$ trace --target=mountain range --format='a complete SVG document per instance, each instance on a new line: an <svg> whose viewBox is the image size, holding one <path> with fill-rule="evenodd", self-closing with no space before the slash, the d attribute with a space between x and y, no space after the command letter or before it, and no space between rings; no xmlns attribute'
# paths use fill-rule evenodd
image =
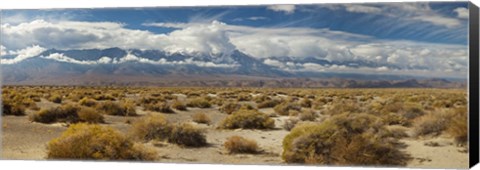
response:
<svg viewBox="0 0 480 170"><path fill-rule="evenodd" d="M172 54L157 50L148 50L112 48L104 49L65 50L49 49L38 54L10 64L2 64L2 79L4 85L124 85L147 86L204 86L227 87L342 87L346 88L360 87L364 88L375 87L429 87L452 88L466 88L466 80L420 77L397 75L341 73L314 71L293 71L266 64L266 60L272 59L284 63L295 63L299 64L312 63L323 66L338 65L347 65L352 68L357 65L379 67L377 63L372 62L356 63L345 61L337 61L333 62L312 57L302 58L281 57L260 59L252 57L239 51L234 51L229 54L182 54L178 53ZM3 59L13 59L17 56L2 56Z"/></svg>

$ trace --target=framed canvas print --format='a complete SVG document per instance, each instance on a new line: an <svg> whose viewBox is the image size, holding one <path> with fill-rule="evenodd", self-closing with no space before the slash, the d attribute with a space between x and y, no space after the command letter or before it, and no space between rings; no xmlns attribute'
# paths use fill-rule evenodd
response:
<svg viewBox="0 0 480 170"><path fill-rule="evenodd" d="M123 162L223 164L232 165L277 165L306 166L423 168L466 169L478 164L479 144L479 58L479 15L477 6L469 1L424 2L386 2L197 6L22 9L0 9L1 114L1 159L10 160L105 161Z"/></svg>

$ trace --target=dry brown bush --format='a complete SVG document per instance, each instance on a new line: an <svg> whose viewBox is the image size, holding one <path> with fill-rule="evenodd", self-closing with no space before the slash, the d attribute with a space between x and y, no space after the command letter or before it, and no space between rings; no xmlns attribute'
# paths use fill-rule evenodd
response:
<svg viewBox="0 0 480 170"><path fill-rule="evenodd" d="M232 136L227 139L228 140L224 143L224 147L230 152L228 153L249 153L254 154L259 152L259 148L258 144L254 140L248 139L238 136Z"/></svg>
<svg viewBox="0 0 480 170"><path fill-rule="evenodd" d="M138 144L135 144L123 135L109 127L103 127L98 125L74 124L69 127L60 137L52 140L48 144L47 159L62 159L93 160L137 160L152 161L157 158L157 154L155 151L147 149Z"/></svg>

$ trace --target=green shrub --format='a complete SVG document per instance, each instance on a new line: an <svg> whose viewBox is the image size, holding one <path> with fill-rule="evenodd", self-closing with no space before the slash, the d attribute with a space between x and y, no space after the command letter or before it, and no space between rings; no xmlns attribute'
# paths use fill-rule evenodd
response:
<svg viewBox="0 0 480 170"><path fill-rule="evenodd" d="M224 143L224 147L230 152L228 153L250 153L254 154L259 152L259 148L257 142L253 140L244 138L239 136L232 136L227 139L228 140Z"/></svg>
<svg viewBox="0 0 480 170"><path fill-rule="evenodd" d="M148 115L144 117L143 117L132 124L131 134L137 138L141 140L147 141L154 140L166 140L168 139L173 128L173 127L167 120L164 116L160 115Z"/></svg>
<svg viewBox="0 0 480 170"><path fill-rule="evenodd" d="M284 116L289 115L290 111L291 110L300 111L301 109L302 108L298 105L291 103L285 102L275 106L274 109L277 114L282 115Z"/></svg>
<svg viewBox="0 0 480 170"><path fill-rule="evenodd" d="M151 161L156 159L156 153L154 151L146 149L140 145L134 143L123 135L109 127L103 127L98 125L74 124L69 127L60 137L52 140L48 144L47 159L65 159L88 160L144 160Z"/></svg>
<svg viewBox="0 0 480 170"><path fill-rule="evenodd" d="M175 125L168 140L170 143L174 143L180 145L180 146L193 147L199 147L206 146L207 144L206 138L203 131L199 129L198 129L191 125L186 123Z"/></svg>
<svg viewBox="0 0 480 170"><path fill-rule="evenodd" d="M211 120L205 113L196 113L193 115L192 116L193 121L197 123L210 124Z"/></svg>
<svg viewBox="0 0 480 170"><path fill-rule="evenodd" d="M380 120L374 116L366 114L341 114L321 123L304 123L295 127L283 140L283 149L282 158L288 163L301 163L331 165L396 165L405 165L410 157L396 148L394 142L388 142L375 133L383 132L383 126L379 125Z"/></svg>
<svg viewBox="0 0 480 170"><path fill-rule="evenodd" d="M274 120L272 119L267 115L261 112L254 110L250 110L242 109L236 112L235 112L228 116L221 122L220 127L226 129L234 129L238 128L247 129L270 129L274 128L275 124Z"/></svg>

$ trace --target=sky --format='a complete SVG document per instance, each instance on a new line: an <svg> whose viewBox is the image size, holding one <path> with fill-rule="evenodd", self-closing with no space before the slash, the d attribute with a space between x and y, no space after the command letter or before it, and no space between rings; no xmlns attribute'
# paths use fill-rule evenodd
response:
<svg viewBox="0 0 480 170"><path fill-rule="evenodd" d="M0 56L2 64L14 64L39 55L45 50L54 48L63 50L76 49L102 49L116 47L127 49L160 50L170 54L209 55L230 55L236 50L251 56L279 69L289 71L376 73L432 76L439 75L450 77L466 78L468 69L468 2L410 2L408 3L377 3L251 6L148 8L59 9L23 10L1 10L1 22ZM59 61L94 64L111 64L114 60L90 61L78 61L62 54L56 54L45 58ZM305 62L294 62L306 58L313 58L340 62L359 63L356 65L323 65ZM161 62L148 61L140 56L124 56L125 59L161 64ZM281 57L291 58L291 62L282 62ZM373 65L363 63L378 63Z"/></svg>

